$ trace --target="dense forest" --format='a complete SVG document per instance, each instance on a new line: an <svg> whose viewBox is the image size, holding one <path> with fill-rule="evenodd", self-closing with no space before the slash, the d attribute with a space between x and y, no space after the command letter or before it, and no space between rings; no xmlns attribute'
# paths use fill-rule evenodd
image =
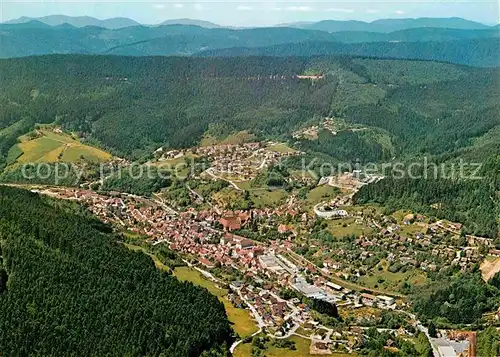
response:
<svg viewBox="0 0 500 357"><path fill-rule="evenodd" d="M483 357L496 357L500 355L500 335L498 331L497 331L495 327L489 327L478 334L477 339L477 355Z"/></svg>
<svg viewBox="0 0 500 357"><path fill-rule="evenodd" d="M437 319L455 324L471 324L479 321L484 313L496 310L500 301L500 290L496 287L483 281L478 271L474 273L460 274L451 278L444 279L419 289L412 295L413 301L413 307L419 316L421 321Z"/></svg>
<svg viewBox="0 0 500 357"><path fill-rule="evenodd" d="M292 58L262 57L230 58L210 58L73 56L44 56L0 61L0 167L15 162L16 157L9 151L19 136L31 130L36 123L55 123L65 130L75 132L85 141L102 147L117 155L136 159L145 157L160 146L175 148L196 145L207 134L221 138L246 129L256 140L269 139L287 140L295 130L328 116L342 118L349 125L366 125L365 131L340 131L336 136L322 133L317 141L303 141L298 144L306 150L338 160L384 161L393 156L429 154L449 155L469 148L497 144L500 121L497 99L500 94L496 81L498 69L476 69L435 62L369 59L346 57ZM320 80L297 79L298 74L321 73L326 76Z"/></svg>
<svg viewBox="0 0 500 357"><path fill-rule="evenodd" d="M444 41L438 36L437 40L424 42L401 42L397 37L389 42L370 42L375 37L371 35L366 39L359 39L357 34L349 38L348 34L340 33L337 38L349 42L366 41L361 43L340 43L321 41L314 41L298 43L287 43L264 47L244 47L211 49L200 51L196 56L211 56L216 57L227 56L295 56L353 55L386 58L416 59L442 61L465 65L491 67L500 65L497 50L500 43L500 38L457 39L450 41Z"/></svg>
<svg viewBox="0 0 500 357"><path fill-rule="evenodd" d="M373 184L362 187L353 198L354 202L362 204L371 202L381 204L389 211L393 211L404 208L409 209L442 219L446 219L464 224L463 233L488 237L493 239L497 238L499 230L497 218L500 212L500 182L499 178L500 166L499 156L487 159L474 179L465 174L463 178L455 178L433 177L433 171L426 172L428 176L423 173L419 178L401 177L390 176Z"/></svg>
<svg viewBox="0 0 500 357"><path fill-rule="evenodd" d="M117 170L104 180L101 189L105 191L112 191L125 192L137 195L146 196L150 196L152 193L157 192L162 188L170 186L171 182L171 175L169 172L162 170L150 165L134 165L127 167L123 167Z"/></svg>
<svg viewBox="0 0 500 357"><path fill-rule="evenodd" d="M82 207L41 197L24 190L0 187L0 349L3 355L64 356L198 356L204 351L221 348L231 342L231 329L222 303L205 290L188 283L182 283L167 273L158 271L148 256L128 250L108 228L86 214Z"/></svg>

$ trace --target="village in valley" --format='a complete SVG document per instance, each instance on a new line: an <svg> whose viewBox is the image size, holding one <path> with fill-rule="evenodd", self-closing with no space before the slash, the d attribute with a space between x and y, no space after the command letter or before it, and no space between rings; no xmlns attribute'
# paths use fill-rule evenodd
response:
<svg viewBox="0 0 500 357"><path fill-rule="evenodd" d="M181 206L166 192L156 192L150 198L127 193L83 188L40 187L33 190L50 196L79 202L101 220L121 231L125 246L151 254L168 270L184 269L224 291L224 304L239 312L243 311L250 316L254 328L241 334L232 349L243 348L252 335L262 335L279 340L297 337L310 341L309 350L310 354L355 353L364 340L368 327L379 327L382 331L391 330L403 339L414 340L417 333L423 333L431 340L434 351L456 350L456 355L473 356L475 340L473 335L458 334L452 330L442 331L440 338L431 338L422 323L410 312L406 292L409 287L423 285L429 276L445 266L457 267L463 271L468 271L481 264L485 256L500 257L500 252L492 248L490 239L462 234L460 224L444 220L438 220L408 211L388 213L374 205L354 205L351 197L361 186L377 181L381 177L357 172L346 172L317 179L307 176L269 205L252 204L242 208L235 208L231 198L227 201L219 199L221 192L212 192L212 196L186 185L194 204ZM189 177L203 183L225 181L224 191L257 198L252 190L264 195L278 189L255 188L250 182L257 179L262 171L279 164L282 159L302 154L279 143L245 143L212 146L166 152L159 150L155 153L157 166L173 161L183 164L182 158L205 158L210 161L210 167ZM167 250L171 260L175 260L175 268L154 255L159 249ZM289 184L296 179L291 175L285 179ZM387 324L387 319L399 322Z"/></svg>

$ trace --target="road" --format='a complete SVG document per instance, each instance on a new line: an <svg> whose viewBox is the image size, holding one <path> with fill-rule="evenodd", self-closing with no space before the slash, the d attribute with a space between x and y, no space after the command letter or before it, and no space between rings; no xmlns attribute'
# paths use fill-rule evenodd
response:
<svg viewBox="0 0 500 357"><path fill-rule="evenodd" d="M417 329L424 333L432 347L434 357L441 357L441 355L437 347L433 341L435 340L429 336L428 329L424 326L423 326L421 322L417 319L416 315L406 311L402 310L397 311L405 314L416 321L417 323Z"/></svg>
<svg viewBox="0 0 500 357"><path fill-rule="evenodd" d="M251 335L252 337L257 335L262 332L262 330L265 326L264 320L263 319L255 308L243 295L240 290L236 286L232 285L230 285L230 286L234 292L235 290L239 296L245 303L247 305L256 321L259 329L258 331ZM239 340L234 342L230 348L230 352L233 353L236 348L239 344L243 342L243 340Z"/></svg>
<svg viewBox="0 0 500 357"><path fill-rule="evenodd" d="M192 194L197 197L201 202L205 202L205 200L203 196L198 193L189 186L190 185L186 183L186 187L191 193ZM211 202L207 201L206 202L211 206L212 206Z"/></svg>
<svg viewBox="0 0 500 357"><path fill-rule="evenodd" d="M233 343L230 348L231 355L232 354L234 354L235 348L245 340L243 338L242 340L238 340ZM249 337L253 337L261 333L262 331L262 329L260 329L253 334Z"/></svg>
<svg viewBox="0 0 500 357"><path fill-rule="evenodd" d="M232 181L221 177L214 174L211 167L205 171L205 172L211 176L216 179L225 181L231 184L235 189L239 191L244 191Z"/></svg>

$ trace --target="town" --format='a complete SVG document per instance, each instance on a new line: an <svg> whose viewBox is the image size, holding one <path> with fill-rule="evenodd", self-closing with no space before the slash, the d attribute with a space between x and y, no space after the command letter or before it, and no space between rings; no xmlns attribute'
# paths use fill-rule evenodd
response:
<svg viewBox="0 0 500 357"><path fill-rule="evenodd" d="M386 271L404 275L405 281L416 283L428 273L444 265L457 266L462 270L472 269L486 253L499 254L489 246L489 240L479 237L460 235L461 224L444 221L432 221L421 215L408 213L397 219L393 216L387 216L371 208L350 206L348 202L353 192L347 191L334 199L320 202L311 210L298 201L288 200L285 204L275 207L232 211L214 205L202 210L191 208L178 212L159 197L149 198L118 192L95 192L91 190L64 188L41 188L34 191L54 197L80 202L102 221L136 237L145 237L143 242L152 247L164 245L181 256L184 262L215 284L228 287L230 293L225 297L234 307L247 309L251 313L259 331L265 330L273 338L285 338L295 335L311 339L311 349L319 353L333 350L353 352L363 339L363 329L352 327L340 331L324 324L324 319L299 297L326 302L340 311L340 315L359 323L375 317L373 313L366 316L365 311L388 311L405 316L409 324L423 331L427 330L407 311L408 303L401 287L376 277L376 273ZM338 240L325 243L313 233L319 227L337 225L341 228L355 228ZM253 239L246 236L248 231L259 232L275 232L275 239ZM340 177L321 179L319 187L332 187L348 179ZM451 339L441 338L435 348L449 349L453 344ZM399 334L411 336L411 332L402 329ZM472 342L461 349L474 348ZM362 226L360 234L353 233ZM353 186L363 185L361 181Z"/></svg>

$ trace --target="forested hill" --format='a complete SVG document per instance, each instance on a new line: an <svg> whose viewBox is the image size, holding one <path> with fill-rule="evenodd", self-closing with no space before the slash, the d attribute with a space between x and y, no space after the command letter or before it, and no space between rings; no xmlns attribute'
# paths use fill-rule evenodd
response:
<svg viewBox="0 0 500 357"><path fill-rule="evenodd" d="M500 239L498 218L500 214L500 151L497 147L496 153L490 156L483 150L483 155L487 158L474 179L453 179L449 177L441 177L437 179L431 177L409 178L402 178L388 177L376 183L364 186L354 196L353 201L360 204L373 203L381 204L387 209L393 211L403 208L409 208L439 218L464 223L464 233L488 237L494 239Z"/></svg>
<svg viewBox="0 0 500 357"><path fill-rule="evenodd" d="M376 20L368 23L367 22L351 20L352 21L325 20L310 24L306 24L298 27L319 30L331 32L351 30L359 31L384 32L389 32L407 29L418 28L432 28L467 29L486 29L491 27L483 24L457 17L445 18L433 18L424 17L420 18L385 19Z"/></svg>
<svg viewBox="0 0 500 357"><path fill-rule="evenodd" d="M330 55L348 55L371 56L382 58L397 58L431 60L442 61L466 65L486 67L500 66L500 57L498 49L500 45L500 38L484 38L447 41L393 42L336 43L328 42L310 42L281 44L267 47L247 47L206 50L197 53L198 56L211 56L215 57L226 56L307 56ZM342 37L348 37L344 33Z"/></svg>
<svg viewBox="0 0 500 357"><path fill-rule="evenodd" d="M118 236L104 232L101 224L85 216L83 208L79 209L64 202L56 202L19 189L0 187L0 353L5 356L140 356L197 357L204 352L231 342L231 331L222 303L207 291L187 283L182 283L173 277L157 270L149 257L141 253L131 251L117 242Z"/></svg>
<svg viewBox="0 0 500 357"><path fill-rule="evenodd" d="M80 20L75 19L77 27L66 24L53 27L39 21L31 21L15 24L0 24L0 58L19 57L34 55L59 54L108 54L133 56L174 55L189 56L204 51L215 51L220 49L265 47L287 45L286 55L337 54L358 54L372 56L429 59L439 59L451 62L481 66L490 66L498 64L498 57L493 58L487 51L490 46L499 45L494 41L475 42L476 40L499 39L498 28L483 26L477 29L431 27L407 28L398 23L394 28L398 31L385 33L367 30L354 31L347 25L336 33L309 29L282 27L255 28L247 29L209 28L184 24L170 24L151 27L145 26L131 26L115 29L93 26L79 27ZM328 42L330 50L326 52L292 50L293 44L306 43L314 47L318 42ZM446 50L442 50L436 42L446 42ZM123 22L119 19L111 19L111 23ZM477 56L467 55L468 52L478 52ZM254 54L262 54L263 49L258 49ZM279 46L273 55L278 55ZM337 42L339 49L334 49Z"/></svg>
<svg viewBox="0 0 500 357"><path fill-rule="evenodd" d="M328 57L296 58L272 57L204 58L87 56L63 56L59 55L0 60L0 164L13 164L17 157L12 149L19 136L33 130L35 123L53 123L121 156L140 158L161 146L175 148L196 145L206 135L221 139L245 129L258 140L272 139L289 140L294 131L331 115L350 125L363 125L367 130L346 132L341 135L322 135L319 141L298 142L298 146L329 155L339 160L383 161L390 157L421 154L450 155L465 149L471 156L485 148L493 149L498 137L500 121L498 106L498 69L479 69L427 61L385 60L351 57ZM321 80L299 79L297 74L324 74Z"/></svg>

